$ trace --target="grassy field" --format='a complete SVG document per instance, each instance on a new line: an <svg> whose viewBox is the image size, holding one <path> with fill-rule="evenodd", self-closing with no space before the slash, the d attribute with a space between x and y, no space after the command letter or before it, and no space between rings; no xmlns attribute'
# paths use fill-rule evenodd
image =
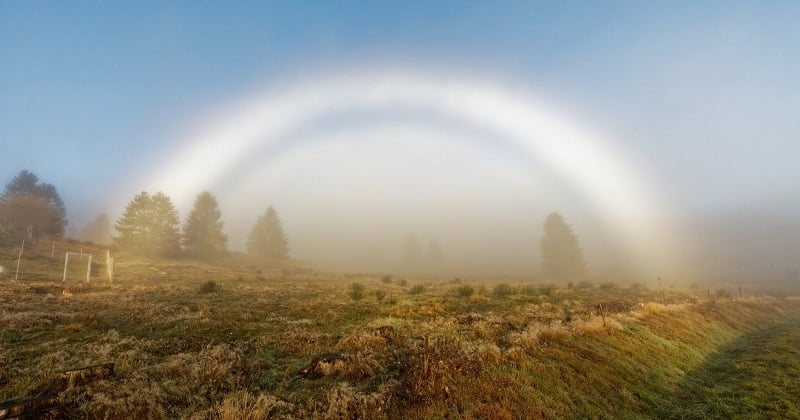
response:
<svg viewBox="0 0 800 420"><path fill-rule="evenodd" d="M60 414L82 418L397 418L617 418L798 417L800 325L800 299L745 296L668 289L664 294L641 287L610 283L581 287L513 281L401 278L382 275L321 273L295 267L269 268L232 260L218 264L119 257L114 285L98 275L89 285L38 278L16 281L6 273L0 276L0 400L55 394L63 398ZM113 374L65 380L63 371L113 361Z"/></svg>

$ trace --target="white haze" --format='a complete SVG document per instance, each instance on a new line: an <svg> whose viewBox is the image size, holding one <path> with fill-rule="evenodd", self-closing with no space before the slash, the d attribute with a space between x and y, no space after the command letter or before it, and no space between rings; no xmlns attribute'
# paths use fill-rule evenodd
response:
<svg viewBox="0 0 800 420"><path fill-rule="evenodd" d="M665 210L632 159L604 138L516 85L491 82L481 78L456 77L451 73L399 73L377 69L331 78L301 79L286 87L274 87L227 108L196 129L163 164L165 169L152 178L137 183L168 193L185 213L195 195L204 189L218 195L234 248L240 248L255 217L269 205L275 205L284 221L295 258L351 263L353 268L396 265L405 234L416 233L424 246L433 239L443 246L450 269L499 273L532 273L537 265L541 222L549 211L561 211L579 234L591 264L601 272L611 267L653 272L675 270L673 250L677 230L666 229ZM663 238L657 247L643 246L650 237Z"/></svg>

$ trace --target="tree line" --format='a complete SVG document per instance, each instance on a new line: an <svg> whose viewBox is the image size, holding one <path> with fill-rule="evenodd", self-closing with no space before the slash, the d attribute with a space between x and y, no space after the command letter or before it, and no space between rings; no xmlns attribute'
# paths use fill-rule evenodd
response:
<svg viewBox="0 0 800 420"><path fill-rule="evenodd" d="M197 195L193 208L182 225L175 207L169 197L160 192L152 194L140 192L128 203L124 212L114 225L117 234L112 238L113 244L118 249L138 255L168 257L185 256L200 259L218 258L228 254L228 237L223 231L221 213L216 199L209 191ZM37 238L64 238L68 223L65 206L58 192L52 184L40 182L38 176L24 169L7 184L0 198L0 243L16 243ZM256 221L251 231L247 244L247 252L255 257L281 259L288 257L289 249L288 240L276 210L271 206ZM80 232L81 237L101 237L110 233L110 222L107 215L101 214Z"/></svg>
<svg viewBox="0 0 800 420"><path fill-rule="evenodd" d="M116 222L115 229L119 235L113 238L115 247L136 254L146 256L175 257L181 255L197 259L212 259L222 257L228 253L228 236L224 233L220 210L216 199L210 192L202 192L196 198L193 207L181 227L177 212L170 198L161 192L151 194L141 191L128 204L123 214ZM270 206L263 215L258 218L251 231L247 244L247 252L254 256L263 258L282 259L288 256L289 249L288 240L276 210Z"/></svg>
<svg viewBox="0 0 800 420"><path fill-rule="evenodd" d="M228 236L224 233L220 210L216 199L210 192L202 192L196 197L193 208L182 225L171 199L160 191L153 194L142 192L135 195L114 225L117 235L113 237L113 243L118 249L144 256L176 257L183 256L200 259L210 259L222 257L228 253ZM39 182L38 176L24 169L7 184L0 198L0 244L43 237L63 238L68 224L64 203L53 184ZM556 281L576 281L587 277L587 266L576 234L559 213L549 214L544 223L544 233L541 243L541 272L546 279ZM289 243L276 210L271 206L254 222L246 246L248 253L259 258L283 259L289 255ZM437 241L431 241L425 254L415 234L411 234L406 238L405 253L406 261L412 264L441 263L445 257ZM82 236L98 235L110 231L110 221L104 213L82 230Z"/></svg>

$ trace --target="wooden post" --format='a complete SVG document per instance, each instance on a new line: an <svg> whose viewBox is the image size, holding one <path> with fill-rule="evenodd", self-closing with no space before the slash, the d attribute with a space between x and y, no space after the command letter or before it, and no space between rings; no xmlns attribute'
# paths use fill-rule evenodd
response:
<svg viewBox="0 0 800 420"><path fill-rule="evenodd" d="M86 278L86 282L87 284L90 282L92 258L94 256L91 254L89 254L88 261Z"/></svg>
<svg viewBox="0 0 800 420"><path fill-rule="evenodd" d="M68 265L69 256L69 252L66 252L65 255L65 261L63 275L62 282L66 282Z"/></svg>
<svg viewBox="0 0 800 420"><path fill-rule="evenodd" d="M106 259L107 271L110 283L113 283L114 273L114 259L111 255L109 250L107 250L106 255Z"/></svg>
<svg viewBox="0 0 800 420"><path fill-rule="evenodd" d="M740 299L742 296L742 292L741 287L738 287L739 295Z"/></svg>
<svg viewBox="0 0 800 420"><path fill-rule="evenodd" d="M23 253L25 240L23 239L18 257L17 265L16 268L15 281L18 280L19 269L20 265L21 257Z"/></svg>
<svg viewBox="0 0 800 420"><path fill-rule="evenodd" d="M54 242L55 241L51 242L52 247L51 252L51 257L54 257Z"/></svg>

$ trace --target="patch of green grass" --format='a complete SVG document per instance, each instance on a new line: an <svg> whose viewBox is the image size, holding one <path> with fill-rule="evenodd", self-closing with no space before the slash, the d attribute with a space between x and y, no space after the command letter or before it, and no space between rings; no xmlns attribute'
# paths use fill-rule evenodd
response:
<svg viewBox="0 0 800 420"><path fill-rule="evenodd" d="M767 328L745 336L709 356L705 363L685 377L676 393L676 397L684 402L671 407L671 418L753 418L763 416L767 413L779 414L783 418L800 417L800 405L797 400L800 395L800 323L791 323Z"/></svg>

